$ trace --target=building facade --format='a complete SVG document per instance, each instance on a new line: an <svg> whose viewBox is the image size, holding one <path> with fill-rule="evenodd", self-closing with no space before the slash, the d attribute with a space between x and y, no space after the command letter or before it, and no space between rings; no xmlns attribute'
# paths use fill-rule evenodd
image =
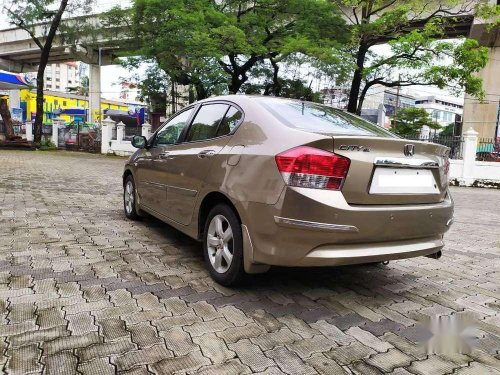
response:
<svg viewBox="0 0 500 375"><path fill-rule="evenodd" d="M67 92L68 88L77 87L80 83L80 77L78 64L74 62L69 62L65 63L56 63L47 65L44 76L44 89L47 90L61 92Z"/></svg>
<svg viewBox="0 0 500 375"><path fill-rule="evenodd" d="M85 121L88 108L88 97L69 93L49 91L44 91L44 124L51 124L53 118L59 117L68 122L75 121ZM33 121L36 114L36 92L29 90L20 90L20 98L23 122ZM109 110L123 111L128 113L146 107L140 103L125 102L105 99L101 100L101 109L104 114ZM93 121L98 123L98 110L93 117Z"/></svg>
<svg viewBox="0 0 500 375"><path fill-rule="evenodd" d="M415 100L415 107L425 109L429 114L433 121L444 127L451 123L455 123L458 116L462 117L463 113L463 104L460 100L436 96L428 96L424 97L420 97Z"/></svg>

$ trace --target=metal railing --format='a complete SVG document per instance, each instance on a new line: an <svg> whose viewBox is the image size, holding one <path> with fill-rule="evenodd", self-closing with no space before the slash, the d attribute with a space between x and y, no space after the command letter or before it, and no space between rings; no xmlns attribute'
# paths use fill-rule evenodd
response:
<svg viewBox="0 0 500 375"><path fill-rule="evenodd" d="M437 134L435 135L431 135L427 137L422 137L418 135L407 137L405 138L412 140L416 140L425 142L429 142L438 144L443 145L450 148L450 159L463 160L463 150L464 142L462 136L446 136Z"/></svg>
<svg viewBox="0 0 500 375"><path fill-rule="evenodd" d="M500 141L493 138L479 138L476 151L476 161L487 161L500 162Z"/></svg>
<svg viewBox="0 0 500 375"><path fill-rule="evenodd" d="M126 126L125 129L124 140L130 140L136 135L141 135L142 131L142 127L138 126L132 126L134 127L129 126Z"/></svg>

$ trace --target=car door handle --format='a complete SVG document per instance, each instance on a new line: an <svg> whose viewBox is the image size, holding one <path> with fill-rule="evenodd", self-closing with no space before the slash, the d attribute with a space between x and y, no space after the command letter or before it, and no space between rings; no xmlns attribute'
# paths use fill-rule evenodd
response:
<svg viewBox="0 0 500 375"><path fill-rule="evenodd" d="M211 157L215 155L215 151L213 150L203 150L199 152L198 155L199 158L207 158Z"/></svg>
<svg viewBox="0 0 500 375"><path fill-rule="evenodd" d="M164 160L168 159L172 159L174 156L169 152L164 152L160 154L159 153L158 159Z"/></svg>

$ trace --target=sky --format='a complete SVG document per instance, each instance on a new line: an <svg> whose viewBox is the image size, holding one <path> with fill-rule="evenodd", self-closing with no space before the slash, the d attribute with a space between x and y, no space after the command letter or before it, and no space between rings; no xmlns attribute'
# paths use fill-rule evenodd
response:
<svg viewBox="0 0 500 375"><path fill-rule="evenodd" d="M121 77L126 77L130 75L130 72L119 66L103 66L101 69L101 90L103 98L114 99L119 99L120 89L118 83ZM407 92L417 96L436 95L447 96L451 96L449 92L433 87L426 86L422 87L417 86L409 89L403 89L402 92ZM98 9L100 13L119 5L125 7L132 2L129 0L94 0L94 9ZM8 22L8 18L0 15L0 29L12 27ZM378 52L383 53L387 53L389 50L387 45L376 46ZM5 0L0 0L2 7ZM384 89L383 88L374 88L379 91Z"/></svg>

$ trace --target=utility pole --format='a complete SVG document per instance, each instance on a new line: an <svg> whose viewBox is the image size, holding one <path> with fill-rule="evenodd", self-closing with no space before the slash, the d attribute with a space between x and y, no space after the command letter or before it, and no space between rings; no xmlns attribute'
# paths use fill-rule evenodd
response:
<svg viewBox="0 0 500 375"><path fill-rule="evenodd" d="M500 101L499 99L497 114L497 119L495 131L494 138L494 142L500 141Z"/></svg>
<svg viewBox="0 0 500 375"><path fill-rule="evenodd" d="M398 109L400 104L400 86L397 86L396 98L396 102L393 119L394 124L393 128L395 128L397 116ZM399 79L397 80L401 81L401 75L399 75Z"/></svg>

